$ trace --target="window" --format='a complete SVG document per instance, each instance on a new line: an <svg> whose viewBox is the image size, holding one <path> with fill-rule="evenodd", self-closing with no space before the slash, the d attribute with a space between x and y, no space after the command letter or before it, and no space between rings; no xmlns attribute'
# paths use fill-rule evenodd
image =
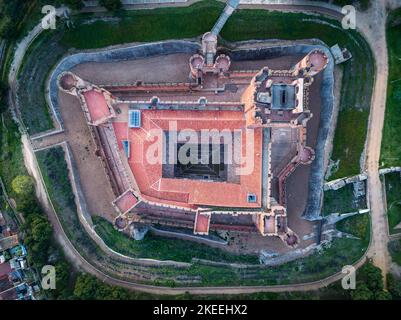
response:
<svg viewBox="0 0 401 320"><path fill-rule="evenodd" d="M141 111L139 110L129 110L129 127L132 128L137 128L141 127Z"/></svg>

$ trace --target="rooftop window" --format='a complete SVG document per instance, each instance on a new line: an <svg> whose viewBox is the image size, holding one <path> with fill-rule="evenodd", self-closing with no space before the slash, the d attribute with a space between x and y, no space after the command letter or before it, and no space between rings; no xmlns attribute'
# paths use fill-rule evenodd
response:
<svg viewBox="0 0 401 320"><path fill-rule="evenodd" d="M255 203L257 199L256 195L252 193L248 193L247 197L247 201L250 203Z"/></svg>
<svg viewBox="0 0 401 320"><path fill-rule="evenodd" d="M132 128L140 128L141 126L141 111L139 110L129 110L129 127Z"/></svg>

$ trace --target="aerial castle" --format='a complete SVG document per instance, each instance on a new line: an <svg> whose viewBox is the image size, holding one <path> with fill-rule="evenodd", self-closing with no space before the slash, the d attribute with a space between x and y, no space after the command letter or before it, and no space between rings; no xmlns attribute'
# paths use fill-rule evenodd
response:
<svg viewBox="0 0 401 320"><path fill-rule="evenodd" d="M115 221L116 228L122 230L140 225L156 224L179 228L191 228L195 234L206 235L212 230L258 231L262 236L279 236L288 246L295 247L299 241L298 236L288 227L287 210L286 181L298 166L311 164L315 157L314 149L306 145L307 123L312 116L309 106L309 88L315 76L327 66L328 58L321 50L313 50L289 70L272 70L267 66L259 70L230 70L231 63L230 56L217 53L217 37L224 24L239 4L239 0L229 0L223 12L211 31L203 34L201 51L189 58L190 79L188 83L168 84L164 83L152 84L140 81L132 85L101 88L82 79L70 72L62 73L59 78L60 89L79 98L99 154L103 162L116 198L113 204L118 215ZM168 121L175 121L177 130L188 128L198 133L205 129L221 129L240 132L240 139L230 142L231 146L240 145L240 153L246 151L247 145L243 138L252 130L253 143L252 158L254 162L252 172L242 175L236 174L236 165L222 162L217 164L210 162L189 164L150 163L145 160L144 153L151 145L150 132L158 130L164 133L172 131ZM173 150L163 149L165 153L178 153L187 140L177 140ZM130 92L130 100L118 96L121 91ZM226 145L221 143L219 149L223 155ZM213 142L206 141L207 149ZM166 146L170 141L162 141ZM164 99L157 97L162 93Z"/></svg>

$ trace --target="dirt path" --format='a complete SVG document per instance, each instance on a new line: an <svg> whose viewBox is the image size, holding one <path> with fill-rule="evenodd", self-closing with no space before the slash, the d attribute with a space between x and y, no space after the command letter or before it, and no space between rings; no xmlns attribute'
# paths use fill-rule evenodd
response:
<svg viewBox="0 0 401 320"><path fill-rule="evenodd" d="M387 52L385 40L385 1L373 1L373 7L366 14L362 15L358 26L374 50L375 59L377 64L376 79L373 93L367 145L367 155L366 168L369 176L368 183L369 198L372 215L372 243L369 249L369 254L373 259L375 264L381 268L385 274L389 269L390 263L387 247L388 239L387 220L384 212L382 190L379 177L378 166L386 97L388 67L387 60ZM323 280L309 283L289 285L269 286L229 287L173 288L150 286L123 281L107 276L84 259L75 249L64 232L54 210L46 210L52 224L58 241L71 261L85 271L94 275L109 284L118 285L131 289L144 291L157 294L177 294L188 292L195 294L233 294L269 291L274 292L315 290L337 281L343 276L340 272ZM354 267L360 267L366 259L362 258ZM299 10L300 6L285 6L289 10L295 9ZM11 82L14 82L15 68L11 73ZM17 57L23 57L22 52L26 50L18 51ZM328 9L322 9L323 14Z"/></svg>

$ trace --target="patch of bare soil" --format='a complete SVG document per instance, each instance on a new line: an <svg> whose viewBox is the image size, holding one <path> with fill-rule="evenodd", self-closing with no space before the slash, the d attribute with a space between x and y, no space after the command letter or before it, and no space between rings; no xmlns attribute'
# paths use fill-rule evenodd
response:
<svg viewBox="0 0 401 320"><path fill-rule="evenodd" d="M78 99L74 96L69 95L63 92L59 92L59 102L61 115L63 119L65 127L65 137L71 148L73 158L76 163L81 185L88 207L90 214L101 216L110 221L113 221L116 213L111 203L115 198L108 179L105 172L101 159L95 156L96 146L90 135L88 127Z"/></svg>

